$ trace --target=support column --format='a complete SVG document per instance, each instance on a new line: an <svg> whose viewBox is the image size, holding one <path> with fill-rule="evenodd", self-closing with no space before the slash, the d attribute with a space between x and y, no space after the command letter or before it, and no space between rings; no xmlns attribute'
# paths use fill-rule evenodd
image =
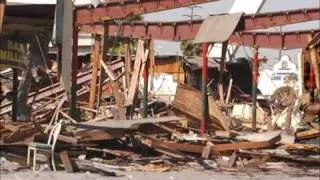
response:
<svg viewBox="0 0 320 180"><path fill-rule="evenodd" d="M18 84L19 86L18 81L18 70L14 68L13 71L12 89L13 94L12 105L12 120L13 122L17 121L18 111Z"/></svg>
<svg viewBox="0 0 320 180"><path fill-rule="evenodd" d="M202 119L200 129L201 135L205 135L207 127L207 124L209 116L208 98L207 93L208 74L208 56L207 58L208 45L207 43L203 43L202 46L202 88L201 101L202 99L201 105L201 109Z"/></svg>
<svg viewBox="0 0 320 180"><path fill-rule="evenodd" d="M72 64L71 91L71 117L75 119L78 119L79 116L77 106L77 102L76 104L77 98L77 81L78 63L78 27L76 24L77 19L76 12L77 11L73 10L73 35L72 60Z"/></svg>
<svg viewBox="0 0 320 180"><path fill-rule="evenodd" d="M143 71L144 86L143 90L142 105L142 118L147 118L148 114L148 89L149 67L149 62L151 58L152 54L153 53L149 53L148 58L146 62L145 67ZM146 42L146 47L150 46L149 47L150 52L151 52L153 48L152 45L152 40L150 40Z"/></svg>
<svg viewBox="0 0 320 180"><path fill-rule="evenodd" d="M57 72L59 80L61 78L62 70L62 44L57 44L57 50L58 48L57 57Z"/></svg>
<svg viewBox="0 0 320 180"><path fill-rule="evenodd" d="M109 28L108 25L108 21L104 21L104 30L102 52L102 57L101 55L102 61L108 60L107 59L107 54L109 49L108 42L108 32ZM103 82L105 79L106 74L104 68L100 67L100 73L99 86L98 93L97 106L98 112L100 105L102 96ZM109 64L109 62L106 63Z"/></svg>
<svg viewBox="0 0 320 180"><path fill-rule="evenodd" d="M93 66L92 69L92 76L90 88L89 106L89 108L94 109L95 109L95 102L97 85L98 73L100 58L100 54L101 36L99 35L95 35L94 38L94 51L93 55L91 59L92 59Z"/></svg>
<svg viewBox="0 0 320 180"><path fill-rule="evenodd" d="M218 84L218 91L221 105L222 104L224 104L224 100L223 85L223 78L225 66L225 61L227 50L228 45L228 41L226 41L222 43L222 54L220 64L220 68Z"/></svg>
<svg viewBox="0 0 320 180"><path fill-rule="evenodd" d="M256 128L256 104L257 92L258 74L259 59L258 58L258 49L256 46L254 49L254 56L252 60L252 93L252 128L255 132Z"/></svg>

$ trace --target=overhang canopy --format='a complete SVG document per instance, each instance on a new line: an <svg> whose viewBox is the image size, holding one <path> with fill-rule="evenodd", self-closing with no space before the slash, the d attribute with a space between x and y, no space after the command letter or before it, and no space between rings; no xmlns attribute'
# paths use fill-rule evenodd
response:
<svg viewBox="0 0 320 180"><path fill-rule="evenodd" d="M233 14L221 15L207 17L202 24L195 38L195 43L221 42L219 43L221 43L228 40L232 34L233 34L237 27L243 15L243 13L237 13Z"/></svg>

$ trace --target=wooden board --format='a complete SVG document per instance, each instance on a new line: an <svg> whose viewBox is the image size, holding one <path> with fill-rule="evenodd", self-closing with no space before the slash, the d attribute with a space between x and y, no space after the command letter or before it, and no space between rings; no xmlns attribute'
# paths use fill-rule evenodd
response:
<svg viewBox="0 0 320 180"><path fill-rule="evenodd" d="M251 133L246 135L238 136L237 135L237 139L238 139L254 142L260 142L269 141L273 140L277 138L279 141L280 139L280 137L281 131L266 131L268 132L256 133Z"/></svg>
<svg viewBox="0 0 320 180"><path fill-rule="evenodd" d="M188 87L185 85L180 84L177 89L177 90L173 104L173 106L181 111L186 113L196 118L196 119L200 120L202 119L201 110L201 92L193 88ZM230 131L229 126L227 120L222 113L220 108L217 105L212 97L208 97L209 109L209 113L211 121L214 121L215 118L218 121L225 131Z"/></svg>
<svg viewBox="0 0 320 180"><path fill-rule="evenodd" d="M258 142L243 142L224 144L216 144L212 146L211 147L211 153L214 154L220 154L224 152L236 151L240 149L260 149L269 147L273 145L278 141L276 140L270 140L272 141ZM184 143L179 143L164 141L152 139L147 136L143 136L151 141L150 142L149 146L157 146L161 145L161 146L180 151L185 152L193 153L202 154L203 150L204 150L205 146L201 145L190 144Z"/></svg>
<svg viewBox="0 0 320 180"><path fill-rule="evenodd" d="M144 42L141 40L139 40L137 49L136 58L134 64L134 69L132 75L131 80L128 91L128 97L126 101L126 105L132 105L135 97L136 91L138 85L140 72L141 64L143 60L142 58L144 55L144 46L143 48Z"/></svg>
<svg viewBox="0 0 320 180"><path fill-rule="evenodd" d="M94 109L96 94L96 89L98 73L99 63L100 50L101 40L101 36L97 35L96 36L94 39L94 52L92 58L93 67L92 68L92 77L90 87L89 107L89 108Z"/></svg>
<svg viewBox="0 0 320 180"><path fill-rule="evenodd" d="M60 158L63 164L66 171L69 172L74 172L74 168L72 164L72 160L71 162L69 155L67 151L63 151L59 153Z"/></svg>
<svg viewBox="0 0 320 180"><path fill-rule="evenodd" d="M316 129L312 128L312 129L304 131L298 132L296 133L296 137L298 140L312 138L320 136L320 130L318 129Z"/></svg>

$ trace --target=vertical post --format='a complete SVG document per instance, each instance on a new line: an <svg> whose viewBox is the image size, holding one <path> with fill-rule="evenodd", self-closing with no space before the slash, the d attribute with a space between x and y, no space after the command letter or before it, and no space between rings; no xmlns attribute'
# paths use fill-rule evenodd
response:
<svg viewBox="0 0 320 180"><path fill-rule="evenodd" d="M202 119L200 129L201 135L203 135L206 133L208 117L209 117L209 112L208 101L207 92L208 74L208 56L207 58L208 45L207 43L203 43L202 46L202 94L201 98L202 102L201 103L201 107Z"/></svg>
<svg viewBox="0 0 320 180"><path fill-rule="evenodd" d="M148 114L148 86L149 66L149 62L152 53L149 53L148 58L145 63L146 63L143 72L144 86L143 90L142 105L142 118L147 118ZM153 47L151 47L152 45L151 39L146 42L146 47L149 46L149 50L152 51Z"/></svg>
<svg viewBox="0 0 320 180"><path fill-rule="evenodd" d="M126 84L129 85L130 83L132 68L132 63L130 50L130 46L128 41L126 41L124 45L125 51L125 57L124 55L125 61L125 72ZM127 92L124 93L127 94Z"/></svg>
<svg viewBox="0 0 320 180"><path fill-rule="evenodd" d="M258 47L255 47L254 50L254 56L252 60L253 61L252 64L253 67L252 72L252 128L255 132L256 128L256 106L257 90L258 72L258 65L259 61L258 56Z"/></svg>
<svg viewBox="0 0 320 180"><path fill-rule="evenodd" d="M16 121L17 120L18 108L18 70L14 68L13 71L12 90L13 94L12 107L12 121Z"/></svg>
<svg viewBox="0 0 320 180"><path fill-rule="evenodd" d="M92 58L91 57L93 65L92 70L92 76L90 88L89 104L89 108L94 109L96 94L97 81L98 77L98 73L100 58L100 54L101 36L99 35L95 35L94 38L94 52Z"/></svg>
<svg viewBox="0 0 320 180"><path fill-rule="evenodd" d="M224 104L224 100L223 85L223 78L225 66L225 60L227 51L228 43L227 41L226 41L222 43L222 54L220 64L220 68L218 84L218 89L220 101L221 104Z"/></svg>
<svg viewBox="0 0 320 180"><path fill-rule="evenodd" d="M59 78L61 77L62 71L62 44L57 44L58 51L57 54L57 73Z"/></svg>
<svg viewBox="0 0 320 180"><path fill-rule="evenodd" d="M108 36L109 30L108 21L104 21L104 32L103 36L102 57L101 57L103 62L104 61L107 59L108 48L109 50L108 43ZM100 106L102 94L103 82L105 78L105 69L100 67L100 72L99 87L98 92L97 107L98 111Z"/></svg>
<svg viewBox="0 0 320 180"><path fill-rule="evenodd" d="M78 63L78 28L76 24L77 19L76 18L76 11L77 10L73 9L73 34L72 59L72 64L71 91L71 114L72 118L77 119L78 117L78 113L76 101L77 99L77 81Z"/></svg>
<svg viewBox="0 0 320 180"><path fill-rule="evenodd" d="M5 13L6 0L0 0L0 34L2 32Z"/></svg>

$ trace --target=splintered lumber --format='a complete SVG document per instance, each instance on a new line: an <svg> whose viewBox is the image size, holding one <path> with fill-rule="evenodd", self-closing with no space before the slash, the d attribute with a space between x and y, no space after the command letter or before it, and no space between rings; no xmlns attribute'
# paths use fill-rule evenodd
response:
<svg viewBox="0 0 320 180"><path fill-rule="evenodd" d="M71 137L59 134L61 135L58 136L58 140L60 140L60 141L72 144L77 144L78 143L78 139Z"/></svg>
<svg viewBox="0 0 320 180"><path fill-rule="evenodd" d="M153 123L161 123L165 122L178 121L183 120L183 118L175 116L166 116L168 117L152 118L137 119L129 120L110 120L95 122L85 122L76 124L76 126L83 128L88 128L95 129L93 128L106 129L137 129L140 125L144 124Z"/></svg>
<svg viewBox="0 0 320 180"><path fill-rule="evenodd" d="M132 75L128 91L128 97L125 104L130 105L133 103L136 91L136 89L138 85L140 71L142 59L144 52L144 42L141 40L138 41L136 56L135 55L134 68L132 74Z"/></svg>
<svg viewBox="0 0 320 180"><path fill-rule="evenodd" d="M117 130L115 131L108 130L108 132L100 130L88 130L90 131L85 131L76 133L75 136L78 140L80 142L85 142L98 141L111 139L118 138L124 136L125 133L122 131Z"/></svg>
<svg viewBox="0 0 320 180"><path fill-rule="evenodd" d="M197 90L193 88L188 87L184 85L180 84L177 89L174 101L173 102L173 107L184 113L189 115L197 119L198 120L202 119L200 107L201 101L201 93ZM226 131L230 131L228 123L226 117L222 114L221 110L215 102L212 97L208 97L210 120L214 122L216 120L218 120L218 122L222 128Z"/></svg>
<svg viewBox="0 0 320 180"><path fill-rule="evenodd" d="M269 131L267 132L257 133L253 133L241 136L237 136L237 139L239 139L254 142L262 142L278 140L278 142L281 138L280 133L281 135L281 131Z"/></svg>
<svg viewBox="0 0 320 180"><path fill-rule="evenodd" d="M316 129L312 128L312 129L304 131L298 132L297 131L296 136L297 140L307 139L316 137L320 136L320 130L318 129Z"/></svg>
<svg viewBox="0 0 320 180"><path fill-rule="evenodd" d="M267 156L274 158L290 161L294 162L307 163L311 163L318 164L320 163L320 159L318 158L314 158L292 155L288 155L272 153L264 152L256 152L244 150L240 150L240 152L239 153L243 155L256 156L265 157L269 157Z"/></svg>
<svg viewBox="0 0 320 180"><path fill-rule="evenodd" d="M131 79L130 85L128 91L128 97L126 101L126 105L132 105L134 101L137 89L139 82L140 74L145 66L144 61L145 63L148 56L149 52L148 48L147 50L144 50L144 42L141 40L139 40L137 49L136 58L134 64L134 68Z"/></svg>
<svg viewBox="0 0 320 180"><path fill-rule="evenodd" d="M59 153L60 158L63 164L66 171L69 172L74 172L74 168L72 164L72 160L71 162L68 152L69 151L63 151Z"/></svg>
<svg viewBox="0 0 320 180"><path fill-rule="evenodd" d="M224 152L235 151L239 150L240 149L258 149L267 148L273 145L278 141L276 140L269 140L271 141L257 142L241 142L225 144L215 144L211 146L211 154L220 154ZM162 146L165 147L179 151L193 153L202 154L206 146L200 145L191 144L183 143L179 143L166 141L162 141L157 139L151 138L145 135L144 134L144 138L146 138L151 141L149 141L149 146L154 147Z"/></svg>
<svg viewBox="0 0 320 180"><path fill-rule="evenodd" d="M112 69L110 65L108 65L102 60L100 60L101 65L104 69L105 71L112 81L115 81L117 78Z"/></svg>
<svg viewBox="0 0 320 180"><path fill-rule="evenodd" d="M123 173L113 168L115 167L104 164L92 161L87 160L83 160L75 159L75 163L80 170L97 172L98 173L102 173L111 176L123 176Z"/></svg>
<svg viewBox="0 0 320 180"><path fill-rule="evenodd" d="M320 60L319 54L316 49L317 48L313 48L310 53L311 59L311 64L313 67L314 72L315 76L316 86L319 93L320 90L320 79L319 68L320 68L318 64L319 64Z"/></svg>
<svg viewBox="0 0 320 180"><path fill-rule="evenodd" d="M128 85L130 82L131 76L132 66L132 62L130 50L129 44L127 41L124 45L125 53L125 72L126 84Z"/></svg>
<svg viewBox="0 0 320 180"><path fill-rule="evenodd" d="M93 109L94 108L96 93L97 85L96 87L98 75L99 63L100 53L101 37L100 35L96 35L94 39L94 52L92 58L93 67L92 68L92 76L90 88L89 104L89 108Z"/></svg>

